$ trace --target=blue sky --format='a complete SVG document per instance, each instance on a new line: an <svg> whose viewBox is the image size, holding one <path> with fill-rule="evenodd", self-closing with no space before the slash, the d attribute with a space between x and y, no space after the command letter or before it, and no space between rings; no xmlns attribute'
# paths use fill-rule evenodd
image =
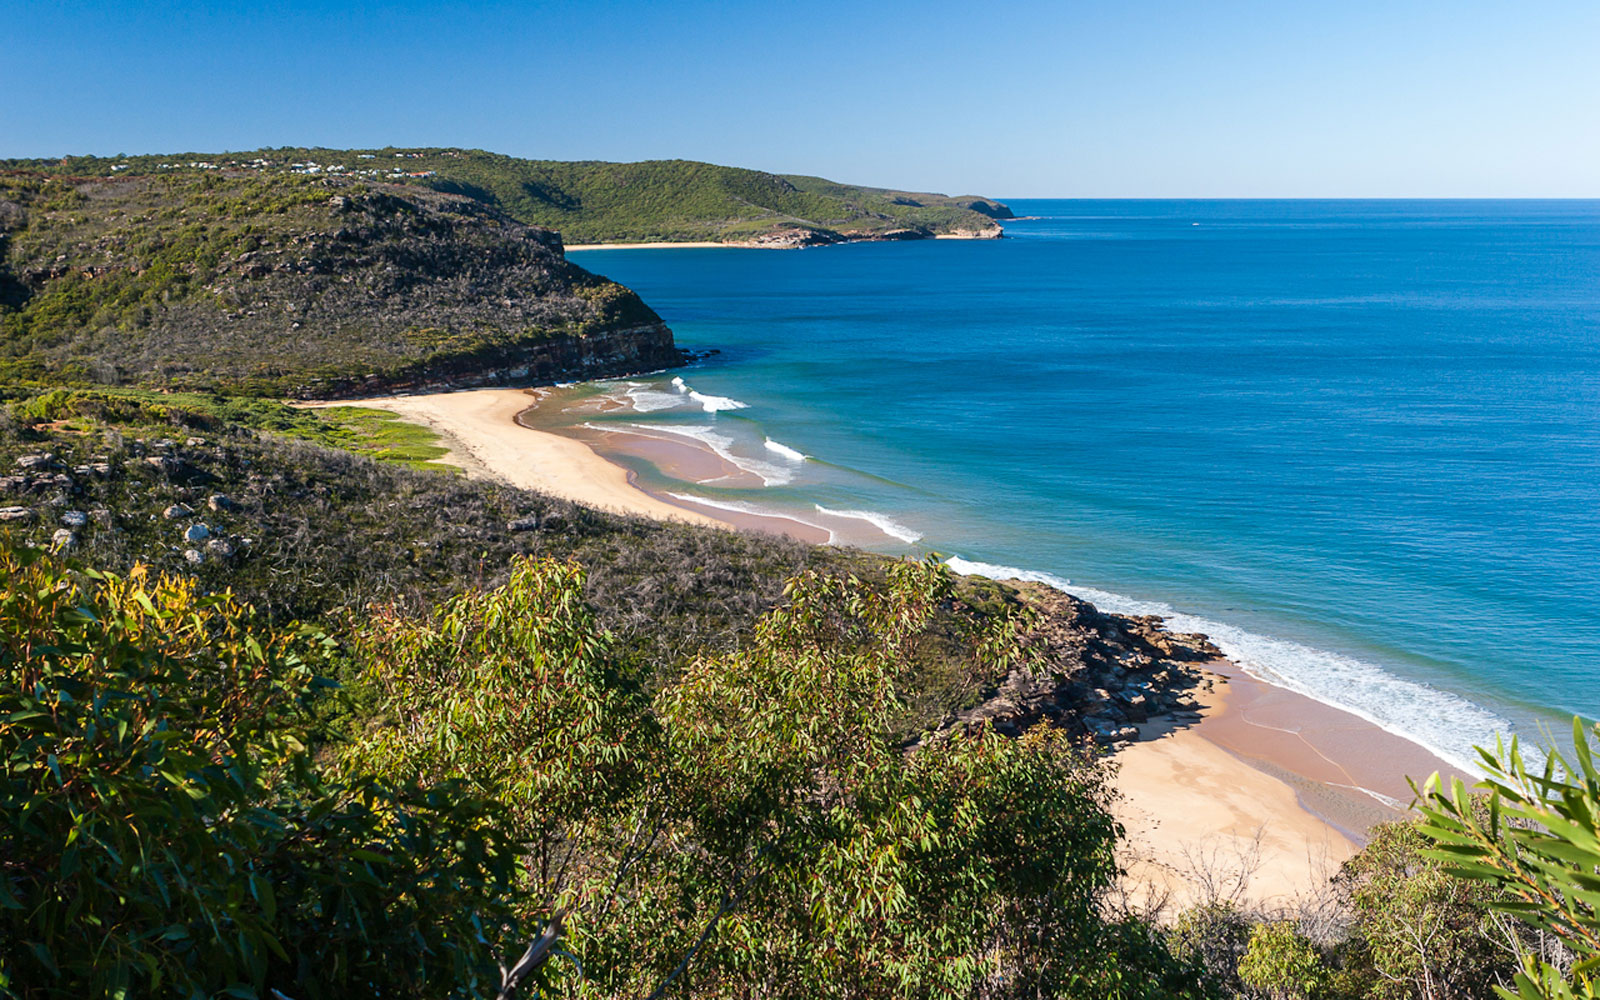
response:
<svg viewBox="0 0 1600 1000"><path fill-rule="evenodd" d="M456 145L543 158L628 160L677 157L828 176L842 181L1001 196L1600 196L1600 2L1274 2L832 3L597 0L585 3L163 3L0 0L0 156L229 150L274 145Z"/></svg>

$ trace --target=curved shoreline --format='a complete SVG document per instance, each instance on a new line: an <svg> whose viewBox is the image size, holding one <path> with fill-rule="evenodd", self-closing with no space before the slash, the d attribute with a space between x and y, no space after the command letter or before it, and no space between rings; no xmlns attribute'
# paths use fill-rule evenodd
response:
<svg viewBox="0 0 1600 1000"><path fill-rule="evenodd" d="M1401 817L1411 797L1403 779L1451 768L1421 748L1345 711L1250 676L1230 663L1210 665L1218 680L1198 722L1181 726L1160 718L1140 727L1141 739L1118 748L1117 814L1129 832L1125 860L1132 898L1166 897L1175 905L1198 897L1192 873L1202 861L1254 868L1240 898L1262 907L1284 906L1321 888L1338 863L1357 850L1371 824ZM706 507L704 513L644 490L628 470L602 456L583 440L531 426L526 417L544 394L535 390L483 389L361 400L356 405L387 409L439 432L469 475L485 476L625 514L704 525L776 531L815 541L782 515L748 515Z"/></svg>

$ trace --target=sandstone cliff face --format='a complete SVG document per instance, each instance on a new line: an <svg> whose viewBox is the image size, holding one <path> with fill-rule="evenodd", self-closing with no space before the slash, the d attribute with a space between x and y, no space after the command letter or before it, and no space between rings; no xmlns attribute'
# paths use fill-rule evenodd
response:
<svg viewBox="0 0 1600 1000"><path fill-rule="evenodd" d="M0 373L58 381L128 384L311 396L360 390L620 374L679 363L668 328L634 293L565 259L559 234L525 224L470 198L415 187L293 177L140 177L93 179L0 177L0 270L9 291L0 306Z"/></svg>

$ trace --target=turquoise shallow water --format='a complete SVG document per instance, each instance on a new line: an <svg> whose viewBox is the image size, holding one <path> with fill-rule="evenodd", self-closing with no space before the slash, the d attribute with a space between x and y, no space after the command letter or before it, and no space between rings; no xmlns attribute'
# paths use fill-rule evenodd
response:
<svg viewBox="0 0 1600 1000"><path fill-rule="evenodd" d="M723 353L686 371L607 387L640 411L603 417L701 438L752 470L739 485L675 483L641 460L629 460L651 486L728 504L787 510L877 549L958 556L960 568L1020 569L1062 580L1111 608L1178 613L1180 626L1208 630L1255 673L1351 709L1459 761L1498 727L1529 731L1560 715L1600 713L1600 202L1127 202L1015 201L1014 210L1038 219L1008 223L1005 241L855 245L793 252L729 249L584 252L573 259L634 288L672 325L681 344Z"/></svg>

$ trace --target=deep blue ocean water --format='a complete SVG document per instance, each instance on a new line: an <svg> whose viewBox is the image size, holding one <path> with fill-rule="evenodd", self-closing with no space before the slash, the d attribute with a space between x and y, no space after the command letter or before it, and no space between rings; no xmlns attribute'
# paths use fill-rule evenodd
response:
<svg viewBox="0 0 1600 1000"><path fill-rule="evenodd" d="M649 412L625 417L697 435L744 459L769 485L736 489L670 482L637 459L631 463L650 485L724 503L790 510L886 552L940 552L964 568L1017 568L1056 579L1116 610L1176 612L1179 626L1209 631L1253 672L1360 713L1455 760L1508 723L1525 733L1564 714L1600 715L1600 202L1258 201L1016 201L1006 240L854 245L790 252L733 249L588 251L573 259L634 288L671 324L681 345L723 352L691 369L630 384ZM712 395L747 404L737 410L698 405ZM691 399L669 382L675 374L703 396Z"/></svg>

